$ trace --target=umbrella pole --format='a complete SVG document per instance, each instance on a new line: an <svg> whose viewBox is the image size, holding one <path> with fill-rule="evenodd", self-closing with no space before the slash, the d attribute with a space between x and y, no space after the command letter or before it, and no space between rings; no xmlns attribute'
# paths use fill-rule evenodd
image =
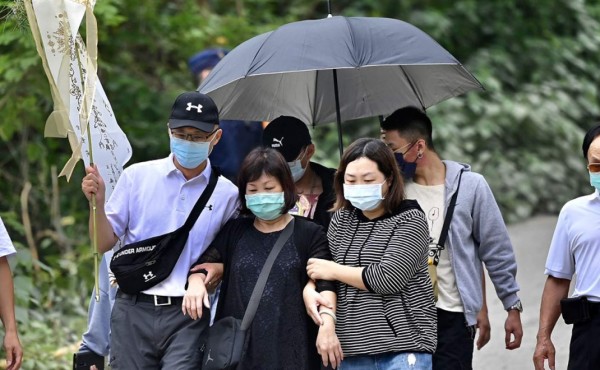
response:
<svg viewBox="0 0 600 370"><path fill-rule="evenodd" d="M337 70L333 69L334 92L335 97L336 115L337 126L338 134L338 141L340 157L340 161L343 153L343 141L342 137L341 116L339 102L338 82L337 79Z"/></svg>

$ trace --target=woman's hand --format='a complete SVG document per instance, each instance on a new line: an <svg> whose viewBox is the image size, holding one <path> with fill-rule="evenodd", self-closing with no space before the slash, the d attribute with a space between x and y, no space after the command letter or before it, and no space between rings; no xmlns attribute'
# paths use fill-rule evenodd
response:
<svg viewBox="0 0 600 370"><path fill-rule="evenodd" d="M338 264L332 261L322 259L314 258L309 258L307 265L307 273L309 277L313 280L327 280L332 281L337 280L335 274L336 269L337 271Z"/></svg>
<svg viewBox="0 0 600 370"><path fill-rule="evenodd" d="M193 273L202 270L206 270L206 275L204 281L206 287L209 293L213 292L221 281L223 276L224 268L224 263L204 263L195 266L189 271Z"/></svg>
<svg viewBox="0 0 600 370"><path fill-rule="evenodd" d="M315 324L319 325L323 325L323 321L319 313L319 306L324 306L330 309L333 309L332 303L325 297L315 290L315 285L313 282L309 282L303 290L303 298L305 305L307 313L311 318Z"/></svg>
<svg viewBox="0 0 600 370"><path fill-rule="evenodd" d="M204 275L200 274L192 274L188 279L188 288L183 298L182 311L184 315L189 314L192 319L195 320L202 317L203 305L210 309L210 305L208 295L204 282Z"/></svg>
<svg viewBox="0 0 600 370"><path fill-rule="evenodd" d="M326 366L330 365L335 369L340 366L340 364L343 359L343 354L341 346L335 331L335 325L332 317L328 315L323 315L323 324L319 328L316 345L318 353L321 355L323 365Z"/></svg>

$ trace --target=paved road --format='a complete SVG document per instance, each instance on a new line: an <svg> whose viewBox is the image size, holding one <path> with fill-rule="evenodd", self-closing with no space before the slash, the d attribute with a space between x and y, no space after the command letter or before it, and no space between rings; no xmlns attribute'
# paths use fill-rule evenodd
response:
<svg viewBox="0 0 600 370"><path fill-rule="evenodd" d="M532 357L535 346L535 336L537 331L541 296L546 277L543 273L546 256L554 228L556 224L556 217L550 216L540 216L509 227L509 231L516 253L518 268L517 280L521 288L520 296L524 306L524 312L522 318L524 333L523 341L520 349L509 351L505 349L504 340L504 322L506 318L506 314L502 307L488 278L487 285L487 293L492 331L492 337L489 343L479 351L475 350L474 361L474 370L518 370L533 369ZM570 329L560 317L553 334L553 341L557 350L556 370L566 369L567 365Z"/></svg>

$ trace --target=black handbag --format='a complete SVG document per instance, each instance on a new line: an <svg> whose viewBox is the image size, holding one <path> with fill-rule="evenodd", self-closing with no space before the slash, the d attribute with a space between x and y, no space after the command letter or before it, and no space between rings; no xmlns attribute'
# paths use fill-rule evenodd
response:
<svg viewBox="0 0 600 370"><path fill-rule="evenodd" d="M286 226L278 238L273 248L269 254L258 278L242 320L229 316L216 321L208 330L206 340L203 346L203 363L202 370L232 370L236 368L241 358L243 351L248 329L252 322L255 315L269 275L273 264L276 258L283 247L292 234L294 226L294 219L292 219Z"/></svg>
<svg viewBox="0 0 600 370"><path fill-rule="evenodd" d="M164 280L170 275L180 256L186 244L190 231L209 200L216 186L218 179L218 175L214 168L207 186L199 198L183 226L172 232L133 243L124 246L114 253L110 265L111 270L114 274L120 290L129 294L135 294L151 288Z"/></svg>

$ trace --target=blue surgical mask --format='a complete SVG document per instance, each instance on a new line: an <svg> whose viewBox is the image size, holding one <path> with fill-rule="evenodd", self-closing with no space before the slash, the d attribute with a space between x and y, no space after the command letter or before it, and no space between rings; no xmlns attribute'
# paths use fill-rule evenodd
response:
<svg viewBox="0 0 600 370"><path fill-rule="evenodd" d="M301 162L306 152L302 155L302 157L296 160L291 162L287 162L291 172L293 179L294 183L300 180L303 176L307 168L303 168Z"/></svg>
<svg viewBox="0 0 600 370"><path fill-rule="evenodd" d="M192 169L196 168L207 159L209 154L211 141L207 142L194 142L177 138L170 136L170 143L171 151L181 166L187 169Z"/></svg>
<svg viewBox="0 0 600 370"><path fill-rule="evenodd" d="M369 184L353 185L343 184L344 196L353 206L363 211L370 211L376 209L380 204L384 198L382 194L382 187L383 183L378 184Z"/></svg>
<svg viewBox="0 0 600 370"><path fill-rule="evenodd" d="M273 220L282 215L284 203L285 203L283 191L276 193L263 193L247 194L245 195L246 207L258 218L269 221Z"/></svg>
<svg viewBox="0 0 600 370"><path fill-rule="evenodd" d="M600 172L589 172L590 178L590 184L594 187L599 191L600 191Z"/></svg>

